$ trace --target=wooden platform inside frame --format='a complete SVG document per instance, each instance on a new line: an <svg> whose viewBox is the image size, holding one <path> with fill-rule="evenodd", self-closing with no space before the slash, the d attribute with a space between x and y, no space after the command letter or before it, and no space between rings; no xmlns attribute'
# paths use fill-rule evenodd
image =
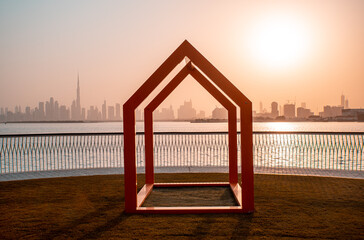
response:
<svg viewBox="0 0 364 240"><path fill-rule="evenodd" d="M227 182L223 182L205 183L197 182L199 183L165 183L145 184L141 190L139 191L137 196L138 204L136 211L136 213L153 213L168 214L205 213L242 213L243 209L241 196L242 196L241 188L239 184L231 184ZM207 192L209 188L218 187L226 187L230 189L236 204L231 206L142 206L150 194L157 188L174 188L179 189L188 187L196 188L206 188ZM173 205L173 202L170 204Z"/></svg>

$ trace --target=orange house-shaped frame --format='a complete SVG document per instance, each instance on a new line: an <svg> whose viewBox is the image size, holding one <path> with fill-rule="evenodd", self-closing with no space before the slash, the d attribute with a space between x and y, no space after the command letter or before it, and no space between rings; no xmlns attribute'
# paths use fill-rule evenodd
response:
<svg viewBox="0 0 364 240"><path fill-rule="evenodd" d="M125 192L125 212L130 213L213 213L238 212L246 213L254 211L254 186L253 163L252 140L252 102L247 98L186 40L185 40L130 98L123 106L124 132L124 170ZM176 184L168 183L154 183L153 145L153 112L163 101L189 74L199 83L218 101L228 110L229 154L229 183L180 183ZM237 202L239 206L199 207L141 207L144 201L152 191L153 187L209 186L226 186L230 186ZM135 142L135 110L164 79L186 56L191 60L162 90L147 106L144 110L145 118L145 184L141 190L137 193ZM238 179L236 116L236 106L225 96L228 96L240 109L241 143L241 181L239 185ZM218 88L217 88L199 71L201 70Z"/></svg>

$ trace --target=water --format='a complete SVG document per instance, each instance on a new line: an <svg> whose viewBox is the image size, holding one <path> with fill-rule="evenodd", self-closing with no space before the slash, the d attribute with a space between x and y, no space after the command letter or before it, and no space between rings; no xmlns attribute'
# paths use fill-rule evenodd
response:
<svg viewBox="0 0 364 240"><path fill-rule="evenodd" d="M51 133L85 133L108 132L123 132L123 126L122 122L100 122L98 123L14 123L0 124L0 134L10 134ZM288 131L311 132L364 132L364 122L255 122L253 125L253 131ZM179 122L154 122L154 132L212 132L227 131L227 123L201 123ZM136 128L137 132L143 132L144 127L142 122L136 122ZM238 124L238 130L240 130L240 126Z"/></svg>

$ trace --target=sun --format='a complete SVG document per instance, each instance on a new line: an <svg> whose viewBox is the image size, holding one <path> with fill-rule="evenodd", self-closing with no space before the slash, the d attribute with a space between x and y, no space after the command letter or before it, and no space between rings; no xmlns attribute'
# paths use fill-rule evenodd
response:
<svg viewBox="0 0 364 240"><path fill-rule="evenodd" d="M253 60L261 65L275 69L291 67L303 60L309 51L310 41L310 35L305 25L299 19L295 19L294 16L286 17L288 16L270 16L262 19L255 24L252 25L250 32L248 35L247 47Z"/></svg>

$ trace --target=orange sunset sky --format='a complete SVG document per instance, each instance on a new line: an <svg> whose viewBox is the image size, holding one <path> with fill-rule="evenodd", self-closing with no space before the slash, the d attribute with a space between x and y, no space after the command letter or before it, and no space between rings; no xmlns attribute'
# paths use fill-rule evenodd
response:
<svg viewBox="0 0 364 240"><path fill-rule="evenodd" d="M39 101L45 101L52 97L69 107L76 96L77 73L80 77L82 107L93 105L100 107L105 99L108 105L125 102L136 90L186 38L197 49L253 102L254 110L259 110L260 101L269 112L271 101L277 101L280 105L295 101L298 107L303 102L317 114L324 105L339 105L342 92L349 100L349 106L353 108L364 107L364 1L360 0L229 1L195 1L189 0L173 1L17 1L2 0L0 6L0 106L12 109L17 105L35 107ZM161 106L166 107L172 104L175 110L186 100L192 99L195 109L209 112L219 104L189 77ZM183 67L184 61L177 68Z"/></svg>

